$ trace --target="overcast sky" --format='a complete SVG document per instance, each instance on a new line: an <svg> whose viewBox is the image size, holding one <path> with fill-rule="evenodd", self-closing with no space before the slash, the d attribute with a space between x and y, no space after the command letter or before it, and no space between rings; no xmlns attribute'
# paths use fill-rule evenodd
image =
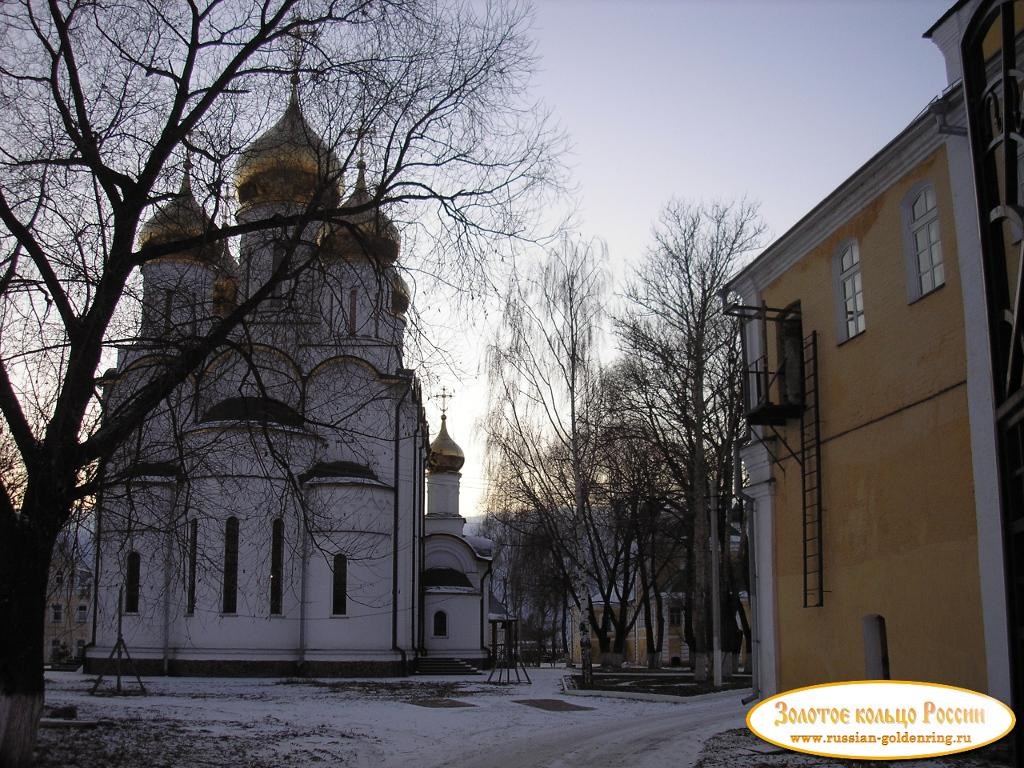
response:
<svg viewBox="0 0 1024 768"><path fill-rule="evenodd" d="M534 34L539 60L533 95L549 107L574 144L568 163L578 190L580 233L607 241L613 272L620 275L648 247L652 222L670 197L694 200L747 198L758 201L772 237L782 234L909 123L945 85L944 63L936 45L921 36L946 10L953 0L535 0ZM483 441L476 424L483 411L486 383L476 359L480 349L467 341L461 364L479 375L445 383L457 392L450 406L449 431L468 454L462 482L462 514L477 515L477 498L484 488ZM433 430L439 423L433 401L426 408Z"/></svg>

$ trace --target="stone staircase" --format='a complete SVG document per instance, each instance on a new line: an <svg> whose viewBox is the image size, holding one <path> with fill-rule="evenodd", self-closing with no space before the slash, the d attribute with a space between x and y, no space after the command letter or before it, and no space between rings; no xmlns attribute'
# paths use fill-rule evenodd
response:
<svg viewBox="0 0 1024 768"><path fill-rule="evenodd" d="M479 670L467 662L460 659L436 657L421 657L415 661L415 674L422 675L480 675Z"/></svg>

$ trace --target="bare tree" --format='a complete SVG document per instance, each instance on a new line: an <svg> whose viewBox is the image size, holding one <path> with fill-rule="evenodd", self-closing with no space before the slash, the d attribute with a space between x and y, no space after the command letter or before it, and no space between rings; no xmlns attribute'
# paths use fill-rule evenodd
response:
<svg viewBox="0 0 1024 768"><path fill-rule="evenodd" d="M43 698L42 633L48 567L55 538L78 504L102 490L100 468L197 368L239 341L245 318L312 267L307 234L324 226L340 237L356 237L358 217L384 208L408 230L418 267L466 285L486 277L488 244L497 236L527 237L533 195L553 174L545 120L521 98L532 61L521 7L491 5L479 13L436 0L275 0L256 4L231 0L190 3L143 2L117 5L21 0L0 6L0 338L0 404L7 440L17 449L0 482L0 763L7 767L29 764ZM139 290L139 269L163 256L190 250L215 252L228 273L239 236L272 239L281 258L264 275L239 275L212 285L216 308L178 335L138 327L142 307L153 302ZM235 219L254 190L243 185L234 198L232 173L248 146L287 101L287 75L292 79L292 104L285 113L315 152L306 177L292 179L290 212L263 215L255 208ZM100 374L120 340L151 336L158 351L137 371L130 397L101 409ZM170 237L139 237L154 205L195 204L202 227ZM376 172L363 197L342 211L338 188L360 154Z"/></svg>
<svg viewBox="0 0 1024 768"><path fill-rule="evenodd" d="M561 247L550 252L544 262L516 281L510 289L499 337L489 351L490 408L486 425L492 482L504 494L522 502L520 509L530 510L544 530L582 611L586 609L589 597L581 588L578 576L592 569L591 549L600 545L590 512L595 479L594 440L600 409L599 371L597 341L603 314L603 277L597 245L564 240Z"/></svg>
<svg viewBox="0 0 1024 768"><path fill-rule="evenodd" d="M720 514L726 503L712 510L708 498L730 499L732 486L731 449L740 436L737 339L736 325L721 313L719 293L740 258L758 246L764 229L755 206L745 202L726 204L690 204L674 201L667 205L654 232L655 244L635 272L626 289L627 309L615 323L623 353L633 361L635 411L644 415L644 430L671 474L674 485L683 491L690 528L688 570L691 586L687 612L688 634L698 678L707 676L711 648L710 599L710 514ZM728 546L728 535L723 538L716 546Z"/></svg>

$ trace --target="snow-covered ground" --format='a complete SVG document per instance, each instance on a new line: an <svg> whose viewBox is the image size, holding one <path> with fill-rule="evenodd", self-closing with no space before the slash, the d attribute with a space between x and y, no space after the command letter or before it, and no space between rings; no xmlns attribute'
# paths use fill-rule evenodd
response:
<svg viewBox="0 0 1024 768"><path fill-rule="evenodd" d="M652 768L668 765L684 768L694 762L706 737L744 724L746 709L740 702L744 692L726 692L668 702L568 696L560 687L564 669L531 670L532 685L493 686L477 678L419 677L397 680L300 680L195 678L146 678L146 696L89 696L92 677L69 673L47 673L47 707L74 705L80 720L101 720L96 729L42 729L39 752L40 766L159 768L163 766L296 766L316 763L363 768L566 768L570 766ZM101 690L113 688L108 679Z"/></svg>

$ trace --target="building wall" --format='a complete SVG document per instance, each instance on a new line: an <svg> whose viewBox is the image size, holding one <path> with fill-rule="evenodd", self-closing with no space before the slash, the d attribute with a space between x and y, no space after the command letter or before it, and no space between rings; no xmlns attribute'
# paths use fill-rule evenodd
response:
<svg viewBox="0 0 1024 768"><path fill-rule="evenodd" d="M966 357L953 211L944 146L939 148L812 248L800 261L762 290L765 303L776 308L800 300L804 336L817 330L822 452L824 571L824 608L803 608L802 498L800 466L777 443L772 450L783 460L774 467L774 597L776 605L778 688L782 690L815 683L864 677L861 617L877 612L886 618L892 678L932 681L986 689L985 650L981 626L977 539L966 392ZM908 297L902 207L920 182L931 182L937 195L946 285L912 302ZM840 343L833 259L840 245L851 238L858 240L867 330ZM791 447L800 445L799 420L780 430Z"/></svg>

